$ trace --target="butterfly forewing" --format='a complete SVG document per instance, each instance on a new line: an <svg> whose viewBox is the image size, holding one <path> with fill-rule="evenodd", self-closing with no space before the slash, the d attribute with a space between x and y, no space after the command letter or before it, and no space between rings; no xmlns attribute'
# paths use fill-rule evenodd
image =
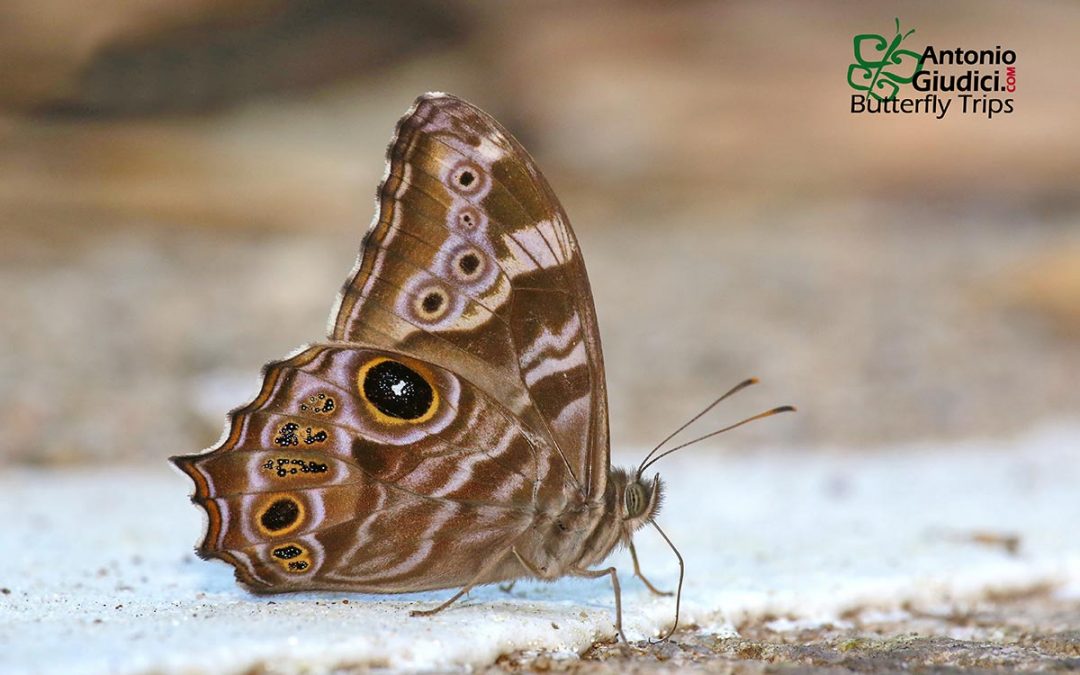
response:
<svg viewBox="0 0 1080 675"><path fill-rule="evenodd" d="M344 288L330 338L378 345L394 339L394 348L444 364L507 404L531 431L552 446L552 460L562 462L571 473L570 482L585 494L602 495L608 467L606 393L595 313L583 261L563 210L530 156L495 120L475 107L450 95L423 96L401 122L388 154L388 175L378 193L378 214L362 250L356 271ZM554 499L566 487L553 481L544 485Z"/></svg>
<svg viewBox="0 0 1080 675"><path fill-rule="evenodd" d="M481 559L515 539L528 526L535 485L543 479L538 464L538 451L509 412L489 396L446 369L391 352L341 344L315 346L267 368L262 391L252 403L232 413L229 434L212 453L179 458L176 463L197 482L196 502L207 508L210 524L200 552L234 563L242 580L257 590L340 588L377 591L385 580L388 592L465 585L475 573L475 565L452 565L457 559ZM370 394L386 364L406 367L431 387L432 397L420 399L429 409L394 408L393 388L406 381L392 377L386 399Z"/></svg>

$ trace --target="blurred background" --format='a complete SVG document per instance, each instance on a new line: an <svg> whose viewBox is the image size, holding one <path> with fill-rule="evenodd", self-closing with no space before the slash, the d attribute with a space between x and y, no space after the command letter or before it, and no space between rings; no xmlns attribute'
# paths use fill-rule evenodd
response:
<svg viewBox="0 0 1080 675"><path fill-rule="evenodd" d="M797 403L800 413L726 435L720 443L738 452L788 444L862 453L898 441L1006 437L1038 426L1078 421L1080 399L1080 95L1072 65L1080 61L1080 4L1071 1L843 2L526 2L286 0L1 0L0 22L0 463L48 465L161 459L208 446L217 438L225 412L256 392L258 367L324 335L326 316L370 221L385 148L396 120L420 92L442 89L465 97L499 118L536 157L572 218L590 271L606 355L615 447L654 443L727 386L754 374L765 382L722 409L703 429L779 403ZM917 46L1002 45L1018 52L1015 114L997 116L851 115L846 73L855 33L892 34L896 14Z"/></svg>

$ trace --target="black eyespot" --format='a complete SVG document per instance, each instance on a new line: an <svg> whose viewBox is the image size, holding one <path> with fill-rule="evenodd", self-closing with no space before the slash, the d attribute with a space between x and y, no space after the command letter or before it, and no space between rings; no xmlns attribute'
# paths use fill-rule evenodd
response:
<svg viewBox="0 0 1080 675"><path fill-rule="evenodd" d="M476 254L472 253L467 253L459 259L458 265L462 272L467 275L472 275L478 268L480 264L480 260Z"/></svg>
<svg viewBox="0 0 1080 675"><path fill-rule="evenodd" d="M475 180L474 174L470 171L466 170L461 173L459 177L459 182L463 187L467 187L471 185Z"/></svg>
<svg viewBox="0 0 1080 675"><path fill-rule="evenodd" d="M279 559L286 560L301 556L304 551L295 545L289 545L273 549L273 556Z"/></svg>
<svg viewBox="0 0 1080 675"><path fill-rule="evenodd" d="M293 561L288 563L289 570L294 571L304 571L309 567L309 563L305 561Z"/></svg>
<svg viewBox="0 0 1080 675"><path fill-rule="evenodd" d="M286 529L294 524L300 515L300 509L299 505L295 500L287 498L282 498L272 503L260 517L260 521L263 527L270 532L274 532Z"/></svg>
<svg viewBox="0 0 1080 675"><path fill-rule="evenodd" d="M443 301L442 295L436 292L431 292L423 298L422 305L424 311L430 314L433 314L441 308Z"/></svg>
<svg viewBox="0 0 1080 675"><path fill-rule="evenodd" d="M434 391L421 375L399 362L387 360L379 363L368 370L365 375L363 385L363 392L368 401L384 414L394 418L410 420L421 417L428 413L434 401Z"/></svg>

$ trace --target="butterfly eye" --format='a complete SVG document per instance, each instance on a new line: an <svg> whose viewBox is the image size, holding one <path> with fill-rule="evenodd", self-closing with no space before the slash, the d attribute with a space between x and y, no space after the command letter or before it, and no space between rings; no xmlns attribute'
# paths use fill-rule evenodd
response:
<svg viewBox="0 0 1080 675"><path fill-rule="evenodd" d="M644 486L638 482L628 484L625 490L624 497L626 512L628 518L634 518L640 515L644 512L646 504L646 496Z"/></svg>
<svg viewBox="0 0 1080 675"><path fill-rule="evenodd" d="M383 359L362 371L362 392L366 401L385 416L399 420L425 421L435 409L437 397L432 387L421 374L397 361Z"/></svg>

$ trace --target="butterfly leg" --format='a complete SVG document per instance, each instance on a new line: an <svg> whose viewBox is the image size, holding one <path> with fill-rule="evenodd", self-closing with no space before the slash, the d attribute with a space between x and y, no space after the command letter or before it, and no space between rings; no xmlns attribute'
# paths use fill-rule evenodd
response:
<svg viewBox="0 0 1080 675"><path fill-rule="evenodd" d="M657 589L641 572L635 548L632 541L629 543L629 550L632 558L634 569L634 573L652 593L661 596L672 596L674 592L667 592Z"/></svg>
<svg viewBox="0 0 1080 675"><path fill-rule="evenodd" d="M510 593L515 585L517 580L511 580L509 583L507 583L498 585L499 589L505 593Z"/></svg>
<svg viewBox="0 0 1080 675"><path fill-rule="evenodd" d="M624 634L622 626L621 593L617 572L615 567L611 567L599 570L574 569L569 572L575 576L587 578L600 578L606 575L610 576L612 582L615 598L616 622L615 626L618 636L620 642L626 645L627 641Z"/></svg>
<svg viewBox="0 0 1080 675"><path fill-rule="evenodd" d="M615 566L599 570L571 569L570 574L581 577L590 578L599 578L609 574L614 588L616 611L616 630L619 639L623 644L627 643L622 627L621 590ZM512 552L523 567L533 576L542 579L551 579L550 575L546 575L546 569L537 567L522 557L515 547Z"/></svg>
<svg viewBox="0 0 1080 675"><path fill-rule="evenodd" d="M450 606L470 591L505 558L505 553L494 556L485 563L471 581L446 601L433 609L423 610L412 610L409 615L413 617L424 616L430 616L442 611Z"/></svg>

